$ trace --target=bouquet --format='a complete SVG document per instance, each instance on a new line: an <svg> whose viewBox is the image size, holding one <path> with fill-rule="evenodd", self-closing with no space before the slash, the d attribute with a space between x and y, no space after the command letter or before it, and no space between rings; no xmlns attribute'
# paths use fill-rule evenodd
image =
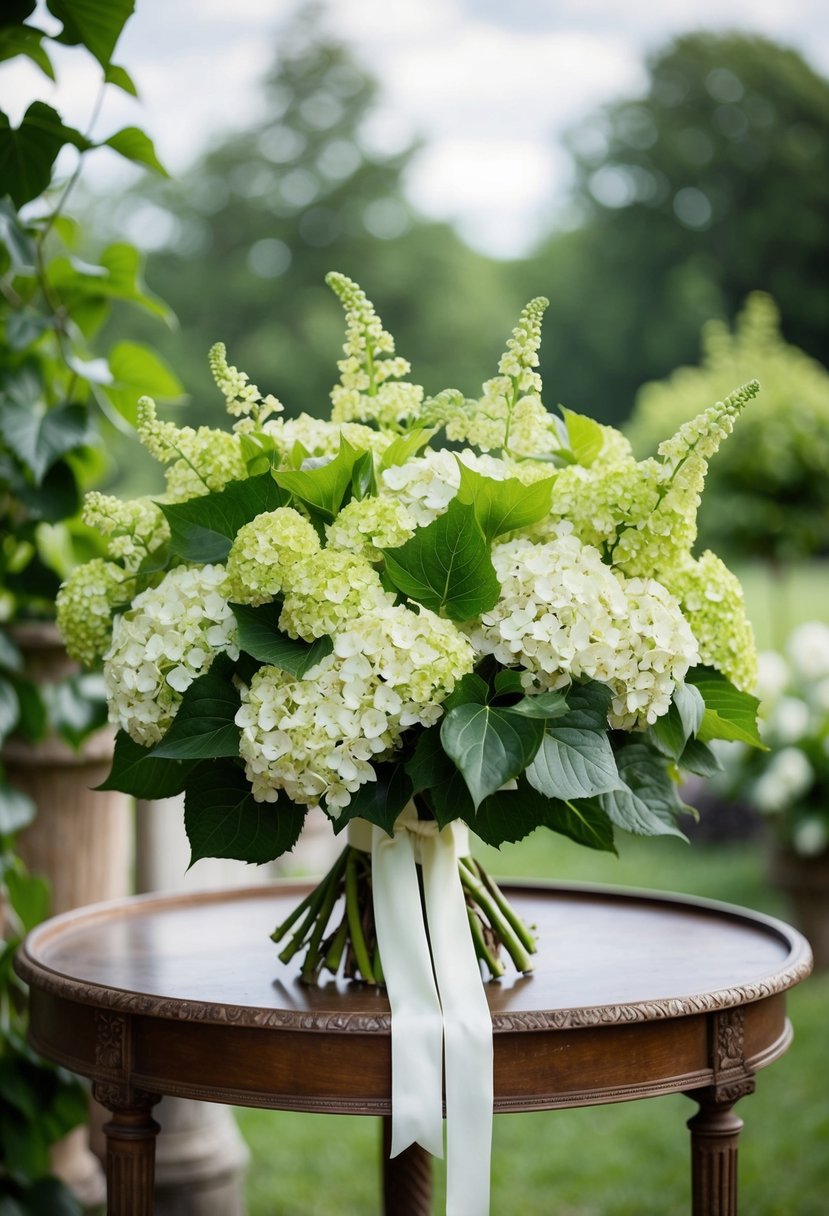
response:
<svg viewBox="0 0 829 1216"><path fill-rule="evenodd" d="M283 406L229 363L221 343L210 351L210 367L234 423L229 431L162 422L151 398L139 401L138 438L167 471L162 496L125 501L93 492L86 497L85 521L108 537L109 556L78 567L58 593L58 621L71 654L89 665L102 658L110 718L119 730L108 785L146 799L185 793L185 822L194 860L209 855L265 863L294 847L309 807L323 807L337 833L355 820L391 837L404 817L412 831L460 824L496 847L543 826L594 849L613 850L615 829L646 835L681 835L680 772L710 774L718 765L709 742L725 738L756 745L755 648L738 581L711 551L693 557L697 509L708 463L759 386L750 382L681 427L652 458L637 462L621 433L570 410L547 412L537 367L544 298L525 307L494 375L476 400L450 388L427 398L359 285L333 272L326 280L345 308L347 333L330 420L283 416ZM347 847L328 876L277 932L285 959L304 950L303 977L312 982L324 968L378 983L384 972L373 917L367 845ZM476 953L492 976L502 973L501 945L522 971L530 969L533 937L480 866L460 848L460 876Z"/></svg>
<svg viewBox="0 0 829 1216"><path fill-rule="evenodd" d="M716 780L716 788L764 812L774 824L783 845L804 857L814 857L829 851L829 624L811 620L795 628L788 638L784 653L769 651L759 655L760 734L768 749L762 752L737 744L720 748L724 772Z"/></svg>

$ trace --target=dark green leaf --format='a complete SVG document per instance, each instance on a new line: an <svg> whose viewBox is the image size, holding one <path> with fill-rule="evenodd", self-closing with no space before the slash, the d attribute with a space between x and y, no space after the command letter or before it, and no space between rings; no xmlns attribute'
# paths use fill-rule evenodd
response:
<svg viewBox="0 0 829 1216"><path fill-rule="evenodd" d="M569 709L566 692L561 690L554 690L549 692L527 695L510 707L510 712L521 714L527 717L546 720L558 718L567 713Z"/></svg>
<svg viewBox="0 0 829 1216"><path fill-rule="evenodd" d="M613 825L606 812L598 805L597 800L567 802L551 801L544 824L547 828L567 837L580 845L597 850L616 853Z"/></svg>
<svg viewBox="0 0 829 1216"><path fill-rule="evenodd" d="M133 162L145 165L164 177L169 176L162 163L158 160L152 140L139 128L131 126L122 129L103 141L103 145L110 147L123 157Z"/></svg>
<svg viewBox="0 0 829 1216"><path fill-rule="evenodd" d="M23 350L52 328L52 320L31 308L9 313L6 329L6 339L9 347L14 351L19 351Z"/></svg>
<svg viewBox="0 0 829 1216"><path fill-rule="evenodd" d="M705 704L699 691L694 685L681 684L676 687L673 698L667 714L660 716L651 728L651 732L658 747L664 754L676 760L681 756L688 740L698 732L701 726L705 710Z"/></svg>
<svg viewBox="0 0 829 1216"><path fill-rule="evenodd" d="M397 761L375 765L376 781L364 784L353 794L347 807L337 811L333 827L338 834L352 818L361 818L380 827L389 834L393 835L394 825L401 812L411 799L413 792L412 784L402 764Z"/></svg>
<svg viewBox="0 0 829 1216"><path fill-rule="evenodd" d="M555 720L543 723L544 735L537 752L526 773L528 783L546 797L567 800L590 797L618 788L621 784L612 748L606 733L577 727L562 726Z"/></svg>
<svg viewBox="0 0 829 1216"><path fill-rule="evenodd" d="M458 705L470 703L483 705L487 703L489 695L489 689L485 680L475 673L467 673L456 683L451 694L443 702L444 713L448 713L451 709Z"/></svg>
<svg viewBox="0 0 829 1216"><path fill-rule="evenodd" d="M678 797L676 787L666 769L666 761L653 749L642 743L630 743L619 749L615 755L620 777L625 785L621 788L598 796L598 804L616 825L632 833L651 836L668 834L686 838L676 826L676 817L683 807Z"/></svg>
<svg viewBox="0 0 829 1216"><path fill-rule="evenodd" d="M0 30L22 23L36 10L36 0L6 0L0 11Z"/></svg>
<svg viewBox="0 0 829 1216"><path fill-rule="evenodd" d="M273 474L276 482L326 522L332 522L341 508L347 492L351 489L354 466L364 453L352 447L345 438L341 437L339 451L334 459L317 468L305 470L278 470Z"/></svg>
<svg viewBox="0 0 829 1216"><path fill-rule="evenodd" d="M440 737L440 725L437 724L425 730L418 736L413 754L405 764L405 771L411 782L413 793L434 788L449 779L456 770L453 763L444 752Z"/></svg>
<svg viewBox="0 0 829 1216"><path fill-rule="evenodd" d="M8 445L26 467L30 469L35 480L39 485L45 473L61 456L90 442L89 422L86 407L75 404L61 405L43 412L7 403L0 415L0 432Z"/></svg>
<svg viewBox="0 0 829 1216"><path fill-rule="evenodd" d="M496 674L494 684L495 695L502 696L516 694L523 696L524 690L521 676L518 671L511 669L501 669Z"/></svg>
<svg viewBox="0 0 829 1216"><path fill-rule="evenodd" d="M68 143L81 149L90 148L90 143L74 129L64 125L57 111L43 102L35 101L28 108L19 126L13 129L6 114L0 111L0 196L8 194L17 207L21 207L44 192L50 184L53 165L62 147Z"/></svg>
<svg viewBox="0 0 829 1216"><path fill-rule="evenodd" d="M105 82L113 85L129 95L136 97L138 96L138 91L132 78L124 68L110 62L106 68L104 76Z"/></svg>
<svg viewBox="0 0 829 1216"><path fill-rule="evenodd" d="M62 1069L50 1070L52 1085L41 1097L45 1099L39 1121L50 1144L62 1138L75 1127L87 1121L89 1116L89 1102L87 1090L78 1079ZM42 1078L43 1068L39 1065L39 1071Z"/></svg>
<svg viewBox="0 0 829 1216"><path fill-rule="evenodd" d="M32 743L40 741L46 733L48 714L40 686L33 681L21 676L13 676L11 681L16 692L20 711L17 729L20 736Z"/></svg>
<svg viewBox="0 0 829 1216"><path fill-rule="evenodd" d="M26 1216L83 1216L84 1210L72 1192L59 1178L49 1176L37 1179L28 1191ZM84 1102L88 1104L84 1090L81 1091Z"/></svg>
<svg viewBox="0 0 829 1216"><path fill-rule="evenodd" d="M334 649L332 639L326 636L309 643L288 636L278 629L279 607L271 603L255 607L247 605L231 604L238 624L238 643L241 650L259 661L282 669L301 679Z"/></svg>
<svg viewBox="0 0 829 1216"><path fill-rule="evenodd" d="M11 1055L0 1056L0 1099L19 1112L26 1118L32 1120L36 1119L39 1113L39 1105L37 1085L27 1061L22 1062Z"/></svg>
<svg viewBox="0 0 829 1216"><path fill-rule="evenodd" d="M496 480L475 472L458 459L461 479L457 497L458 501L472 506L476 517L486 538L490 541L499 535L525 527L547 516L550 511L552 490L555 479L550 478L526 486L517 479Z"/></svg>
<svg viewBox="0 0 829 1216"><path fill-rule="evenodd" d="M170 546L173 552L188 561L201 564L224 561L239 529L258 515L286 505L289 496L277 485L272 474L268 472L258 476L231 482L222 490L176 504L160 504L170 526L171 534Z"/></svg>
<svg viewBox="0 0 829 1216"><path fill-rule="evenodd" d="M124 26L134 9L134 0L47 0L47 9L63 23L63 29L56 39L69 45L83 44L105 69L108 65Z"/></svg>
<svg viewBox="0 0 829 1216"><path fill-rule="evenodd" d="M152 749L151 756L166 759L206 759L238 756L240 732L234 721L240 705L240 694L231 682L229 665L216 658L209 672L195 679L184 693L176 716L162 741Z"/></svg>
<svg viewBox="0 0 829 1216"><path fill-rule="evenodd" d="M441 724L441 740L444 750L462 773L476 809L482 801L520 773L533 758L543 737L543 722L514 714L510 710L488 705L462 704L450 710Z"/></svg>
<svg viewBox="0 0 829 1216"><path fill-rule="evenodd" d="M53 65L43 45L44 32L29 26L22 25L18 26L10 26L0 29L0 62L22 55L31 60L52 82L56 79Z"/></svg>
<svg viewBox="0 0 829 1216"><path fill-rule="evenodd" d="M393 466L404 464L418 453L426 445L436 432L437 428L419 428L411 431L394 439L382 456L380 463L381 472Z"/></svg>
<svg viewBox="0 0 829 1216"><path fill-rule="evenodd" d="M701 694L705 704L705 711L698 736L703 743L713 739L738 740L763 750L767 750L757 730L757 711L760 703L756 697L740 691L718 671L709 667L697 667L688 672L685 682L696 687Z"/></svg>
<svg viewBox="0 0 829 1216"><path fill-rule="evenodd" d="M427 526L417 529L414 536L401 547L384 551L386 573L400 591L432 610L459 621L469 620L494 605L500 595L500 586L490 555L490 547L475 517L474 509L453 499L447 511Z"/></svg>
<svg viewBox="0 0 829 1216"><path fill-rule="evenodd" d="M21 222L17 212L8 199L0 197L0 242L5 248L8 254L11 268L16 273L33 273L36 259L36 246L25 226Z"/></svg>
<svg viewBox="0 0 829 1216"><path fill-rule="evenodd" d="M709 778L722 770L722 765L711 748L697 739L690 739L677 762L679 768L703 777Z"/></svg>
<svg viewBox="0 0 829 1216"><path fill-rule="evenodd" d="M608 714L612 699L612 693L608 686L595 681L589 681L585 683L574 683L566 693L568 706L567 713L558 721L556 725L589 730L604 733L608 727Z"/></svg>
<svg viewBox="0 0 829 1216"><path fill-rule="evenodd" d="M472 831L485 843L497 847L506 842L515 842L523 839L543 823L548 812L547 800L542 798L519 777L518 789L498 792L484 800L473 814L464 819Z"/></svg>
<svg viewBox="0 0 829 1216"><path fill-rule="evenodd" d="M259 803L255 801L242 769L227 759L199 765L188 782L185 799L185 826L191 849L191 864L203 857L231 858L261 865L275 859L294 847L303 825L306 809L295 805L282 793L276 803Z"/></svg>
<svg viewBox="0 0 829 1216"><path fill-rule="evenodd" d="M475 811L472 799L463 776L451 761L447 759L447 776L445 781L429 789L425 794L440 830L455 819L461 819L470 824L474 821Z"/></svg>
<svg viewBox="0 0 829 1216"><path fill-rule="evenodd" d="M39 1122L30 1123L20 1118L19 1113L0 1103L0 1139L4 1152L4 1164L11 1178L20 1183L28 1183L49 1172L48 1141Z"/></svg>
<svg viewBox="0 0 829 1216"><path fill-rule="evenodd" d="M18 497L28 510L30 519L50 523L63 522L76 514L81 504L81 496L75 472L66 460L60 459L49 468L39 486L22 485L18 491ZM59 580L55 580L54 594L56 593Z"/></svg>
<svg viewBox="0 0 829 1216"><path fill-rule="evenodd" d="M119 731L116 737L111 770L106 780L96 788L103 791L118 790L140 799L164 799L182 792L196 761L164 759L153 756L150 749L134 742L125 731Z"/></svg>

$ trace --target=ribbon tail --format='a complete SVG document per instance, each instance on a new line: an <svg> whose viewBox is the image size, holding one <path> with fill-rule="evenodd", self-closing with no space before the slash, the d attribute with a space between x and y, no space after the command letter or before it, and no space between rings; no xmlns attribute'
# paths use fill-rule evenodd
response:
<svg viewBox="0 0 829 1216"><path fill-rule="evenodd" d="M443 1023L422 909L412 837L404 830L390 837L375 825L372 834L372 882L376 932L391 1011L392 1095L392 1158L415 1142L437 1157L443 1157L443 1096L442 1073Z"/></svg>
<svg viewBox="0 0 829 1216"><path fill-rule="evenodd" d="M421 839L426 915L435 970L444 1018L447 1144L447 1216L485 1216L489 1212L491 1143L493 1115L493 1045L491 1016L468 923L467 909L458 871L459 851L453 823L438 835Z"/></svg>

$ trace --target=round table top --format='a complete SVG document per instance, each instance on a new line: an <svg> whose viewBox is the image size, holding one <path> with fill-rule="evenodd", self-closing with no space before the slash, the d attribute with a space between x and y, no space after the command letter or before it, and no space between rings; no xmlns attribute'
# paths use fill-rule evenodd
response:
<svg viewBox="0 0 829 1216"><path fill-rule="evenodd" d="M300 983L298 963L282 964L269 934L309 888L308 883L284 882L272 886L197 894L153 895L84 908L54 918L30 933L18 957L17 970L34 987L76 1002L152 1017L300 1030L344 1030L388 1034L390 1018L385 991L331 977L313 988ZM486 985L495 1033L659 1020L747 1004L786 990L810 973L811 955L806 939L786 924L744 909L692 898L603 887L508 883L503 889L525 920L536 927L539 943L535 971L527 977L513 973Z"/></svg>

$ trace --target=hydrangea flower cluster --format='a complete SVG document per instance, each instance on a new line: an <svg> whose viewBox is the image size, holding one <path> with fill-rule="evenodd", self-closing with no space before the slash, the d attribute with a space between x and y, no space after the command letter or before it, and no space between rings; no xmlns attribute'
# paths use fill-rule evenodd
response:
<svg viewBox="0 0 829 1216"><path fill-rule="evenodd" d="M474 401L449 388L426 400L362 289L340 274L327 280L346 310L346 339L331 419L283 418L281 405L230 364L221 343L210 351L210 367L234 423L230 431L175 426L160 419L148 397L139 404L138 437L167 470L164 495L125 504L96 493L88 498L85 518L110 538L109 560L88 563L69 578L58 598L59 617L70 651L87 663L102 656L112 721L121 729L112 781L186 791L188 830L199 839L200 807L210 801L212 830L198 846L254 859L292 847L307 807L319 805L335 820L361 816L389 829L407 802L441 823L461 817L494 844L543 823L594 847L613 848L613 828L668 833L682 809L672 779L682 767L711 767L708 741L751 719L754 648L738 582L712 553L695 556L696 513L707 464L757 387L750 384L686 424L649 459L637 462L620 432L566 411L556 418L543 406L538 354L544 298L524 309L494 376ZM274 804L272 830L247 822L256 803ZM458 446L440 447L441 433Z"/></svg>

